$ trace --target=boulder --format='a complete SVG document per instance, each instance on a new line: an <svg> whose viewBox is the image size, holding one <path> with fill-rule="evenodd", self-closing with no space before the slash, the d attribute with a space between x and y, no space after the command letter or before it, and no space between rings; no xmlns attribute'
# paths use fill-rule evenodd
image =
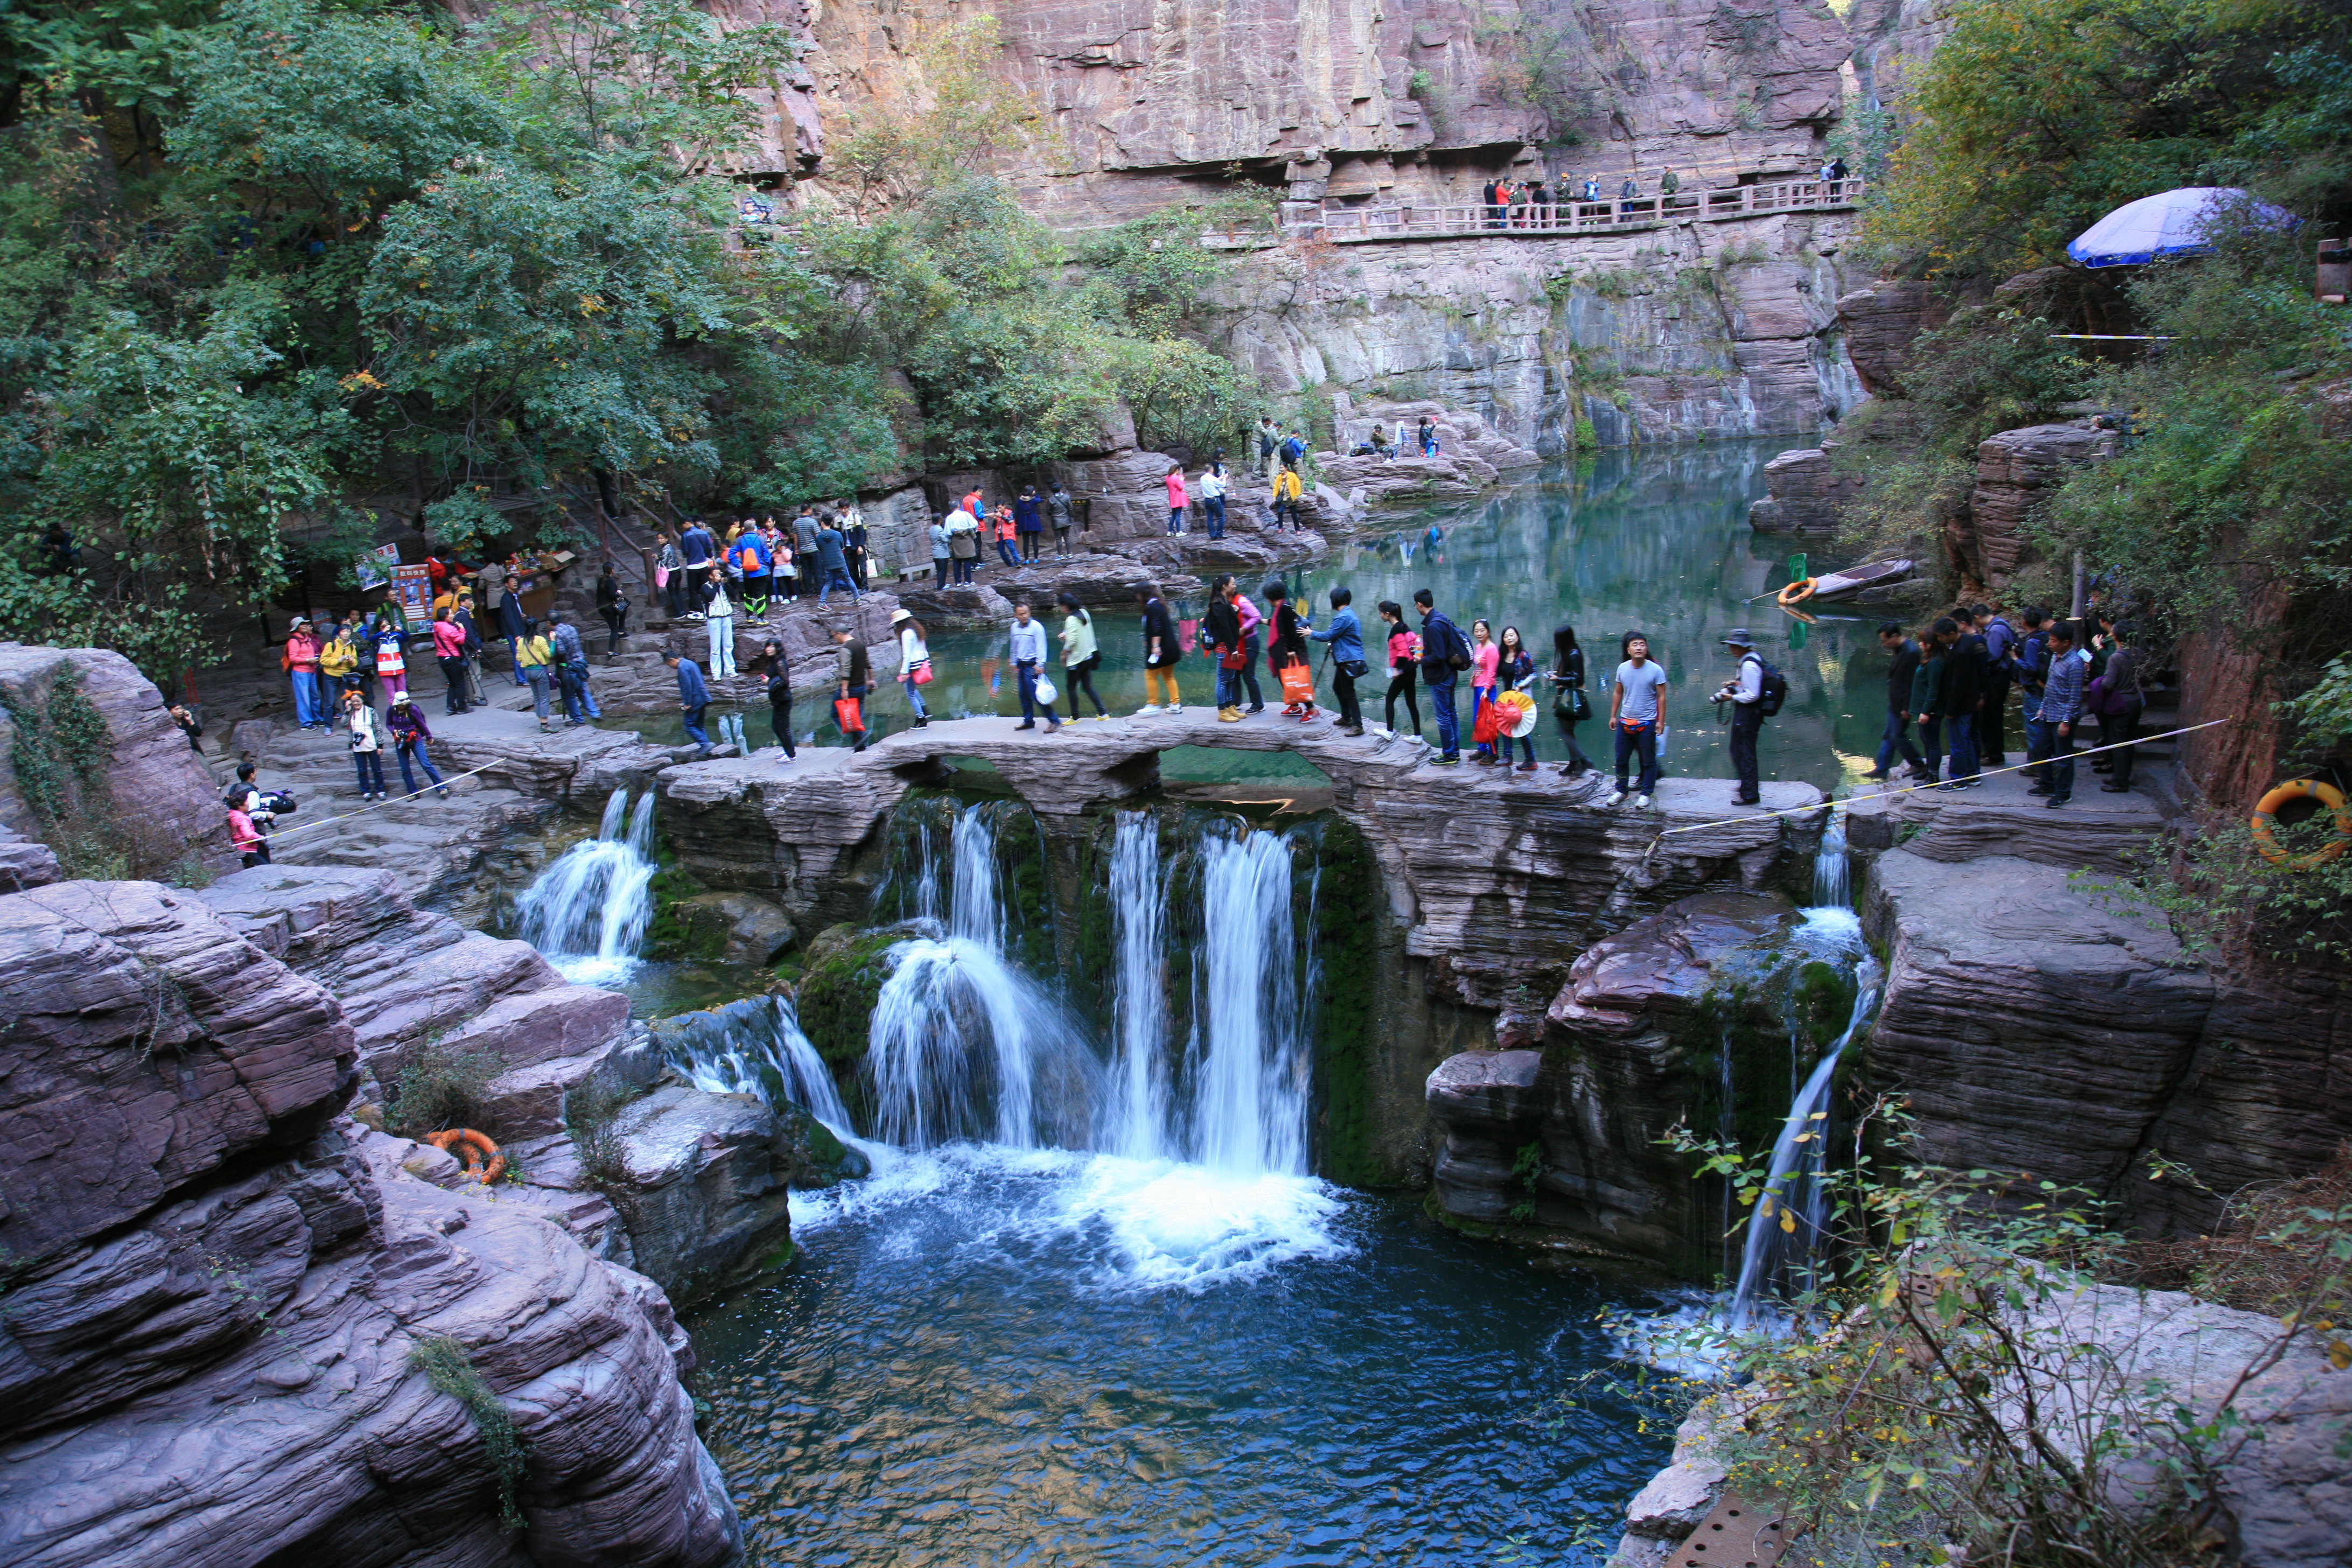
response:
<svg viewBox="0 0 2352 1568"><path fill-rule="evenodd" d="M790 1255L789 1177L796 1164L793 1142L775 1114L751 1095L712 1095L673 1083L627 1105L615 1122L625 1161L625 1190L617 1202L628 1225L636 1267L678 1300L696 1300L772 1266Z"/></svg>
<svg viewBox="0 0 2352 1568"><path fill-rule="evenodd" d="M2014 575L2029 556L2026 525L2074 469L2113 457L2119 448L2120 435L2084 420L2031 426L1997 433L1979 445L1976 482L1965 517L1947 525L1948 546L1970 580L1997 590Z"/></svg>
<svg viewBox="0 0 2352 1568"><path fill-rule="evenodd" d="M1874 398L1900 398L1906 395L1901 378L1916 337L1942 324L1949 318L1950 307L1932 283L1920 280L1881 280L1837 298L1835 310L1848 355L1864 389Z"/></svg>
<svg viewBox="0 0 2352 1568"><path fill-rule="evenodd" d="M1750 504L1748 525L1758 533L1826 540L1837 535L1842 505L1861 491L1863 480L1857 476L1838 473L1829 452L1819 447L1783 451L1764 467L1768 494Z"/></svg>
<svg viewBox="0 0 2352 1568"><path fill-rule="evenodd" d="M771 964L796 938L791 918L772 901L740 891L719 891L697 895L676 905L676 917L688 931L691 950L731 963L756 965Z"/></svg>
<svg viewBox="0 0 2352 1568"><path fill-rule="evenodd" d="M100 851L119 854L134 875L162 875L190 858L215 868L235 865L224 806L210 773L172 718L157 688L117 652L88 648L66 649L0 642L0 700L14 721L0 724L0 827L32 840L64 831L96 831L105 837ZM68 677L100 722L92 755L72 755L75 741L58 732L59 683ZM54 781L48 797L28 797L25 782L34 765ZM16 748L34 744L43 754L39 764L18 758Z"/></svg>
<svg viewBox="0 0 2352 1568"><path fill-rule="evenodd" d="M1448 1058L1428 1078L1427 1106L1444 1138L1434 1173L1436 1200L1446 1215L1482 1226L1515 1226L1547 1245L1685 1272L1700 1265L1696 1188L1685 1161L1657 1142L1670 1126L1691 1118L1718 1080L1729 1027L1696 1028L1702 1001L1724 960L1794 922L1787 900L1756 894L1717 893L1684 898L1592 945L1577 960L1546 1015L1542 1048L1467 1053ZM1785 1060L1786 1031L1774 1011L1770 1021ZM1778 1109L1785 1114L1785 1073Z"/></svg>

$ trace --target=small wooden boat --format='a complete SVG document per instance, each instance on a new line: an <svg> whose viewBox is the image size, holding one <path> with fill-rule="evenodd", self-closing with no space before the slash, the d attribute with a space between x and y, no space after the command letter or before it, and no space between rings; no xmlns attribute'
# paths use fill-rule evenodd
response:
<svg viewBox="0 0 2352 1568"><path fill-rule="evenodd" d="M1833 600L1858 593L1866 588L1898 581L1910 574L1914 563L1906 557L1857 565L1818 576L1812 580L1812 599Z"/></svg>

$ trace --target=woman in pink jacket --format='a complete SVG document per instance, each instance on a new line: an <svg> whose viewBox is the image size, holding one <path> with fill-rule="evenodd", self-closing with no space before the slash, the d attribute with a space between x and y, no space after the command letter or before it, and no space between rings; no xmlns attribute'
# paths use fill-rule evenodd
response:
<svg viewBox="0 0 2352 1568"><path fill-rule="evenodd" d="M1188 504L1188 494L1181 467L1171 465L1165 478L1170 510L1170 518L1167 532L1171 535L1184 533L1185 510Z"/></svg>

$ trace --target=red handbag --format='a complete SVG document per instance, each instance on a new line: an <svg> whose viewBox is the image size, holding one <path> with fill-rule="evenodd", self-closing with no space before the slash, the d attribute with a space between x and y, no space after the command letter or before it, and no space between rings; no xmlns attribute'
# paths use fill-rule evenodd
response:
<svg viewBox="0 0 2352 1568"><path fill-rule="evenodd" d="M844 732L852 733L862 731L865 727L862 721L861 703L859 699L853 697L835 700L834 708L839 727Z"/></svg>

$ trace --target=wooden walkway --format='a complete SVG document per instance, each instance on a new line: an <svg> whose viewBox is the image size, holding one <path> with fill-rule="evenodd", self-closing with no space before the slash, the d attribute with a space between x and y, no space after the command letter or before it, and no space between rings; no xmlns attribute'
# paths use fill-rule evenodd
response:
<svg viewBox="0 0 2352 1568"><path fill-rule="evenodd" d="M1528 238L1634 232L1691 221L1724 221L1792 212L1849 210L1856 206L1868 187L1859 179L1832 182L1808 179L1715 189L1685 189L1674 195L1496 207L1481 204L1360 206L1297 203L1284 204L1278 232L1259 226L1205 230L1201 242L1211 249L1255 249L1290 239L1318 237L1337 245L1481 237Z"/></svg>

